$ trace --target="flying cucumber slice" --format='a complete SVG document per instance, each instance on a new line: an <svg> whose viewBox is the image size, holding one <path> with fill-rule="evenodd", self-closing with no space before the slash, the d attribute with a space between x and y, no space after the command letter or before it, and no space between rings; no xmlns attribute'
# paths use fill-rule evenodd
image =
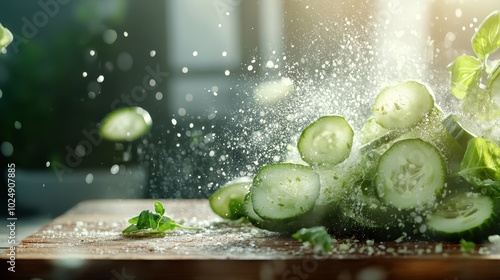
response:
<svg viewBox="0 0 500 280"><path fill-rule="evenodd" d="M408 128L420 122L434 107L434 98L429 87L419 82L413 81L406 81L393 86L384 88L377 96L375 102L372 112L375 119L378 124L387 129L395 129Z"/></svg>
<svg viewBox="0 0 500 280"><path fill-rule="evenodd" d="M320 179L318 174L313 171L310 167L298 164L284 163L278 163L265 166L261 168L254 178L251 190L251 197L254 210L256 214L265 220L274 220L278 221L294 219L302 216L308 212L313 208L320 193Z"/></svg>
<svg viewBox="0 0 500 280"><path fill-rule="evenodd" d="M442 156L432 144L417 138L397 141L380 157L375 178L376 187L377 193L381 200L385 203L399 209L407 209L418 208L434 202L437 196L442 190L444 186L446 174L446 168Z"/></svg>
<svg viewBox="0 0 500 280"><path fill-rule="evenodd" d="M241 177L229 182L225 184L211 195L209 199L209 203L211 208L216 214L225 219L235 220L240 218L244 216L243 203L246 195L247 195L252 184L252 179L248 177Z"/></svg>
<svg viewBox="0 0 500 280"><path fill-rule="evenodd" d="M100 130L101 136L105 139L112 141L126 141L128 142L136 140L146 134L152 126L152 120L150 115L147 111L140 107L125 107L113 111L104 117L101 123Z"/></svg>
<svg viewBox="0 0 500 280"><path fill-rule="evenodd" d="M469 241L484 241L488 235L498 233L499 228L497 224L498 220L495 204L491 197L482 194L469 192L459 192L447 196L439 205L437 209L426 219L427 228L434 239L440 239L448 241L457 241L461 239L465 239Z"/></svg>
<svg viewBox="0 0 500 280"><path fill-rule="evenodd" d="M320 165L324 164L335 165L345 160L350 154L353 142L354 133L352 128L346 120L341 116L323 116L318 119L305 128L302 133L298 142L297 146L301 156L304 161L312 165Z"/></svg>
<svg viewBox="0 0 500 280"><path fill-rule="evenodd" d="M3 24L0 24L0 51L8 46L13 40L13 36L9 29L6 28L1 25Z"/></svg>

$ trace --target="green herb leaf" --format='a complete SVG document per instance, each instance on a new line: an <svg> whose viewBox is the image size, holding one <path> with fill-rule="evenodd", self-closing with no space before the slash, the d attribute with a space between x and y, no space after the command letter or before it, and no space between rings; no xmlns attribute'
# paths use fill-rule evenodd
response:
<svg viewBox="0 0 500 280"><path fill-rule="evenodd" d="M140 229L138 229L136 225L131 225L129 226L121 232L124 233L131 233L140 231Z"/></svg>
<svg viewBox="0 0 500 280"><path fill-rule="evenodd" d="M451 89L456 98L460 99L464 99L467 94L471 88L479 86L480 79L482 75L482 65L481 61L476 58L472 56L466 55L462 55L455 60L449 67L451 72Z"/></svg>
<svg viewBox="0 0 500 280"><path fill-rule="evenodd" d="M472 46L477 56L484 61L487 59L488 55L496 51L500 46L500 11L496 11L491 14L482 22L477 31L472 38Z"/></svg>
<svg viewBox="0 0 500 280"><path fill-rule="evenodd" d="M139 219L139 216L135 216L135 217L129 219L128 222L131 224L137 224Z"/></svg>
<svg viewBox="0 0 500 280"><path fill-rule="evenodd" d="M124 234L142 234L151 235L164 234L168 230L172 230L178 228L193 230L202 230L199 228L184 226L176 222L172 219L170 217L164 216L165 210L162 204L158 201L154 203L155 213L154 213L149 210L144 210L139 214L141 215L131 218L128 220L131 225L126 228L121 232Z"/></svg>
<svg viewBox="0 0 500 280"><path fill-rule="evenodd" d="M475 244L474 242L470 242L463 239L461 239L460 242L462 252L471 253L473 253L475 248Z"/></svg>
<svg viewBox="0 0 500 280"><path fill-rule="evenodd" d="M163 216L165 214L165 210L163 204L157 201L154 203L155 211L155 212L161 216Z"/></svg>
<svg viewBox="0 0 500 280"><path fill-rule="evenodd" d="M138 229L144 229L151 228L150 217L150 211L148 210L143 210L138 217L138 220L136 225Z"/></svg>
<svg viewBox="0 0 500 280"><path fill-rule="evenodd" d="M306 242L312 246L313 246L315 252L320 253L324 252L328 252L332 250L332 242L331 237L328 233L324 227L320 226L319 227L303 228L298 231L292 235L292 238L302 242Z"/></svg>
<svg viewBox="0 0 500 280"><path fill-rule="evenodd" d="M473 139L468 142L467 148L461 164L459 173L465 180L474 185L480 187L487 187L496 194L500 193L500 148L493 142L487 139L478 137Z"/></svg>
<svg viewBox="0 0 500 280"><path fill-rule="evenodd" d="M11 32L6 28L1 25L3 24L0 24L0 51L4 48L8 46L13 40L13 36Z"/></svg>

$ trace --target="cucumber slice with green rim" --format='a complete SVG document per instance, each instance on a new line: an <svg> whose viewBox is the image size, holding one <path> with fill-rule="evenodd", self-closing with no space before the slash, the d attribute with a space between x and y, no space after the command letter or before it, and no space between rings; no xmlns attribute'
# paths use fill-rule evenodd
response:
<svg viewBox="0 0 500 280"><path fill-rule="evenodd" d="M225 219L235 220L240 218L244 216L243 206L243 202L252 184L252 179L248 177L242 177L227 183L212 194L209 199L209 203L211 208L216 214Z"/></svg>
<svg viewBox="0 0 500 280"><path fill-rule="evenodd" d="M427 228L430 232L434 239L443 239L449 241L456 241L463 238L469 241L484 241L489 234L498 233L499 228L496 224L498 221L496 211L495 202L488 196L482 194L469 192L459 192L447 196L439 205L435 211L426 219Z"/></svg>
<svg viewBox="0 0 500 280"><path fill-rule="evenodd" d="M398 129L411 127L421 121L434 107L434 98L429 88L424 84L414 81L408 81L396 85L384 88L377 96L375 102L372 112L376 122L386 129Z"/></svg>
<svg viewBox="0 0 500 280"><path fill-rule="evenodd" d="M309 167L302 165L287 163L278 163L265 166L261 168L254 178L251 190L251 197L254 210L260 217L266 220L287 220L300 217L310 211L315 204L320 192L320 177Z"/></svg>
<svg viewBox="0 0 500 280"><path fill-rule="evenodd" d="M453 138L455 138L458 143L465 149L467 146L468 141L480 136L479 129L474 127L475 126L471 122L459 117L458 115L450 114L443 120L443 124L445 128Z"/></svg>
<svg viewBox="0 0 500 280"><path fill-rule="evenodd" d="M147 133L150 129L152 125L152 120L150 115L147 111L140 107L124 107L111 112L105 116L100 126L100 133L103 138L112 141L125 141L129 142L138 139Z"/></svg>
<svg viewBox="0 0 500 280"><path fill-rule="evenodd" d="M420 139L406 139L395 143L380 157L375 178L377 194L386 204L391 205L399 209L407 209L418 208L431 203L435 201L436 197L442 190L444 186L446 173L446 167L442 157L437 149L431 144Z"/></svg>
<svg viewBox="0 0 500 280"><path fill-rule="evenodd" d="M354 133L352 128L346 120L340 116L323 116L318 119L305 128L302 133L298 142L298 149L303 160L312 165L320 165L324 164L333 165L337 164L345 160L350 154L353 142Z"/></svg>

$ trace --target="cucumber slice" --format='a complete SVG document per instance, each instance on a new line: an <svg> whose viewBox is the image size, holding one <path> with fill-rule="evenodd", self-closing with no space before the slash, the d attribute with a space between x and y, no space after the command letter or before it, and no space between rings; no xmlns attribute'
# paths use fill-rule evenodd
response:
<svg viewBox="0 0 500 280"><path fill-rule="evenodd" d="M414 81L408 81L390 87L384 88L377 96L372 112L376 122L386 129L392 129L409 128L421 121L434 107L434 99L430 89L424 84Z"/></svg>
<svg viewBox="0 0 500 280"><path fill-rule="evenodd" d="M254 99L259 103L263 105L272 105L278 103L286 98L293 93L294 89L293 81L289 78L281 78L281 79L264 82L259 85L254 91Z"/></svg>
<svg viewBox="0 0 500 280"><path fill-rule="evenodd" d="M498 227L496 224L497 220L495 202L488 196L481 194L470 192L459 192L447 196L439 205L437 209L426 219L427 228L431 233L434 239L443 239L449 241L456 241L463 238L469 241L484 241L489 234L497 233Z"/></svg>
<svg viewBox="0 0 500 280"><path fill-rule="evenodd" d="M385 128L378 124L373 116L372 116L364 123L361 129L361 143L364 144L368 143L385 135L391 131L391 130Z"/></svg>
<svg viewBox="0 0 500 280"><path fill-rule="evenodd" d="M242 177L227 183L219 189L212 194L209 199L209 203L211 208L216 214L225 219L235 220L240 218L244 216L243 206L243 202L252 184L252 179L248 177Z"/></svg>
<svg viewBox="0 0 500 280"><path fill-rule="evenodd" d="M150 129L152 125L152 120L150 115L147 111L140 107L124 107L126 108L121 108L114 111L105 116L101 123L100 129L100 133L103 138L112 141L126 141L130 142L139 138L146 134Z"/></svg>
<svg viewBox="0 0 500 280"><path fill-rule="evenodd" d="M406 209L417 208L431 203L435 201L436 197L442 190L444 186L446 173L446 167L442 158L438 150L431 144L420 139L406 139L395 143L380 157L375 178L377 192L382 201L399 209Z"/></svg>
<svg viewBox="0 0 500 280"><path fill-rule="evenodd" d="M13 36L9 29L6 28L0 24L0 52L10 44L13 40Z"/></svg>
<svg viewBox="0 0 500 280"><path fill-rule="evenodd" d="M259 216L254 210L250 192L248 193L243 203L243 210L246 217L249 222L256 227L270 231L284 233L292 233L302 228L305 228L327 224L329 220L331 220L332 215L339 214L334 211L338 209L330 206L319 206L315 205L311 211L299 218L291 220L266 220Z"/></svg>
<svg viewBox="0 0 500 280"><path fill-rule="evenodd" d="M318 175L309 167L302 165L287 163L278 163L265 166L261 168L254 178L251 192L251 197L254 210L258 216L266 220L287 220L300 217L311 210L319 196L320 190L320 180Z"/></svg>
<svg viewBox="0 0 500 280"><path fill-rule="evenodd" d="M449 114L442 122L445 128L453 138L455 138L458 143L465 149L469 140L473 139L480 136L479 131L471 122L461 118L458 116L453 114Z"/></svg>
<svg viewBox="0 0 500 280"><path fill-rule="evenodd" d="M320 165L324 164L335 165L345 160L350 154L353 142L354 133L352 128L346 120L340 116L322 116L303 130L297 145L301 156L304 161L312 165Z"/></svg>

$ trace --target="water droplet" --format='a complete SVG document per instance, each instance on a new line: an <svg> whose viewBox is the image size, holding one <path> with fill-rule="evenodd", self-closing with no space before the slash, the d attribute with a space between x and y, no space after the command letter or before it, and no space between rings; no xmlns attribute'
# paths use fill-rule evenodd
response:
<svg viewBox="0 0 500 280"><path fill-rule="evenodd" d="M176 119L172 119L171 122L174 126L177 125L177 120Z"/></svg>
<svg viewBox="0 0 500 280"><path fill-rule="evenodd" d="M181 116L185 116L187 112L185 108L179 108L178 111L178 115Z"/></svg>
<svg viewBox="0 0 500 280"><path fill-rule="evenodd" d="M186 94L185 100L188 102L194 101L193 100L193 95L191 94Z"/></svg>
<svg viewBox="0 0 500 280"><path fill-rule="evenodd" d="M198 53L197 51L193 51L192 55L195 57L199 54Z"/></svg>
<svg viewBox="0 0 500 280"><path fill-rule="evenodd" d="M123 32L124 37L128 37L129 33L128 35L128 32L124 31L126 32Z"/></svg>
<svg viewBox="0 0 500 280"><path fill-rule="evenodd" d="M89 54L91 55L89 56L93 56L97 53L93 50L90 50Z"/></svg>
<svg viewBox="0 0 500 280"><path fill-rule="evenodd" d="M91 184L93 182L94 178L93 174L92 173L88 173L90 174L87 174L85 178L85 182L88 184Z"/></svg>
<svg viewBox="0 0 500 280"><path fill-rule="evenodd" d="M16 128L18 130L22 128L22 126L21 122L17 121L15 121L14 124L14 128Z"/></svg>
<svg viewBox="0 0 500 280"><path fill-rule="evenodd" d="M133 60L132 56L128 53L127 52L123 52L119 54L117 58L117 64L118 68L122 71L127 71L131 69L133 64Z"/></svg>
<svg viewBox="0 0 500 280"><path fill-rule="evenodd" d="M87 77L88 73L87 72L83 72L82 75L83 77Z"/></svg>
<svg viewBox="0 0 500 280"><path fill-rule="evenodd" d="M46 167L50 167L50 161L47 161L46 163Z"/></svg>
<svg viewBox="0 0 500 280"><path fill-rule="evenodd" d="M5 141L1 143L0 149L2 153L5 157L9 157L13 154L14 150L14 148L12 144L9 142Z"/></svg>
<svg viewBox="0 0 500 280"><path fill-rule="evenodd" d="M155 50L151 50L150 53L150 57L155 57L156 55L156 51Z"/></svg>
<svg viewBox="0 0 500 280"><path fill-rule="evenodd" d="M229 76L230 75L230 71L229 70L225 70L224 74L226 75L224 76Z"/></svg>
<svg viewBox="0 0 500 280"><path fill-rule="evenodd" d="M461 9L459 8L458 7L455 11L455 16L458 18L462 17L462 13L463 14Z"/></svg>
<svg viewBox="0 0 500 280"><path fill-rule="evenodd" d="M162 100L163 98L163 94L160 92L158 92L155 94L155 98L158 100Z"/></svg>
<svg viewBox="0 0 500 280"><path fill-rule="evenodd" d="M225 51L223 51L222 54L223 57L226 57L227 56L227 52Z"/></svg>
<svg viewBox="0 0 500 280"><path fill-rule="evenodd" d="M114 175L118 173L120 168L119 165L116 164L114 165L110 168L110 173Z"/></svg>
<svg viewBox="0 0 500 280"><path fill-rule="evenodd" d="M109 29L103 32L103 41L107 44L113 44L116 40L118 36L117 32L115 30Z"/></svg>
<svg viewBox="0 0 500 280"><path fill-rule="evenodd" d="M99 83L102 83L104 80L104 76L103 75L99 75L97 79L98 84Z"/></svg>
<svg viewBox="0 0 500 280"><path fill-rule="evenodd" d="M75 149L75 154L79 157L84 157L86 153L86 150L84 146L82 145L77 145Z"/></svg>
<svg viewBox="0 0 500 280"><path fill-rule="evenodd" d="M188 67L183 67L182 69L182 73L188 73Z"/></svg>

